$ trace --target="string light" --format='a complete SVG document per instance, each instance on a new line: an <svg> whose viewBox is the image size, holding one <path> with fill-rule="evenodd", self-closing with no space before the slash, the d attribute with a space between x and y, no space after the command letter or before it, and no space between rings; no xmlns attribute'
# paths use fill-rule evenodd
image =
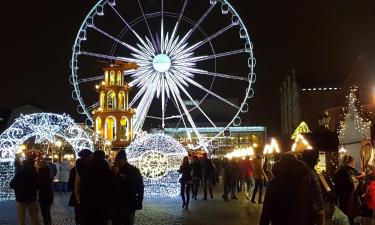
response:
<svg viewBox="0 0 375 225"><path fill-rule="evenodd" d="M303 150L309 150L313 149L312 147L302 134L298 134L295 139L295 142L293 143L292 150L294 152L298 150L298 151Z"/></svg>
<svg viewBox="0 0 375 225"><path fill-rule="evenodd" d="M291 136L291 137L292 140L296 139L297 135L300 134L307 133L311 133L311 132L307 124L305 123L307 122L302 121L298 127L296 128L294 132Z"/></svg>
<svg viewBox="0 0 375 225"><path fill-rule="evenodd" d="M266 144L264 148L263 154L267 154L280 153L280 150L278 142L277 143L276 139L272 138L270 144Z"/></svg>
<svg viewBox="0 0 375 225"><path fill-rule="evenodd" d="M346 108L343 108L344 113L344 117L342 121L340 123L339 135L339 139L342 140L344 139L346 135L350 134L353 129L358 132L362 139L363 138L370 138L370 133L371 123L372 122L367 119L362 117L362 108L363 107L359 106L359 102L356 94L358 90L358 87L354 86L352 87L351 87L349 95L347 97L347 102L348 104ZM353 123L350 122L353 121Z"/></svg>
<svg viewBox="0 0 375 225"><path fill-rule="evenodd" d="M78 152L83 149L89 149L93 150L93 142L89 135L79 126L74 121L72 118L65 114L61 115L49 113L34 113L36 114L22 115L7 129L0 135L0 201L13 198L13 193L9 188L9 183L14 174L13 163L15 159L15 155L19 150L21 145L31 137L35 137L35 143L41 143L47 141L51 143L55 143L59 144L62 142L56 141L56 136L63 139L70 144L75 151L77 157Z"/></svg>
<svg viewBox="0 0 375 225"><path fill-rule="evenodd" d="M162 133L149 134L145 133L141 133L137 137L126 149L127 153L128 162L138 168L143 175L145 187L145 197L150 197L154 198L163 197L175 197L179 195L180 191L179 175L178 170L182 162L183 157L188 155L186 149L181 144L171 137Z"/></svg>
<svg viewBox="0 0 375 225"><path fill-rule="evenodd" d="M254 155L254 151L253 147L249 147L247 148L243 148L237 149L231 152L226 154L225 157L230 159L233 158L240 158L248 156L252 156Z"/></svg>

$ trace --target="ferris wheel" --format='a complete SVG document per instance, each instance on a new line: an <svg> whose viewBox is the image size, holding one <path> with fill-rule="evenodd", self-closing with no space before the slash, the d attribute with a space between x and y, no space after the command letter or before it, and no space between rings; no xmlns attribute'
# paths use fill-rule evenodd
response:
<svg viewBox="0 0 375 225"><path fill-rule="evenodd" d="M103 61L108 64L120 61L125 62L136 62L139 66L138 70L124 71L124 78L132 89L128 106L135 109L133 132L141 131L144 126L179 127L186 130L190 139L192 133L199 140L198 145L203 146L220 136L230 126L239 126L241 122L241 113L247 113L249 106L247 101L255 95L252 86L256 79L254 69L256 60L253 56L253 47L247 30L239 15L227 0L101 0L90 10L79 29L74 45L70 64L71 70L70 83L75 87L71 97L79 102L78 112L87 116L86 123L93 124L91 111L99 105L94 87L103 77L101 69L98 65ZM198 128L202 124L207 128L214 128L219 131L213 136L203 138Z"/></svg>

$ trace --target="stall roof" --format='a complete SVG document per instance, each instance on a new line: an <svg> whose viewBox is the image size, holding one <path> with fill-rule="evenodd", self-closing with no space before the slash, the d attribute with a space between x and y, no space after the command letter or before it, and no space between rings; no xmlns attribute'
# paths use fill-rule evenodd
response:
<svg viewBox="0 0 375 225"><path fill-rule="evenodd" d="M312 133L302 134L305 138L313 148L320 151L324 151L328 152L337 151L339 150L339 141L338 136L336 132L324 132L322 133Z"/></svg>

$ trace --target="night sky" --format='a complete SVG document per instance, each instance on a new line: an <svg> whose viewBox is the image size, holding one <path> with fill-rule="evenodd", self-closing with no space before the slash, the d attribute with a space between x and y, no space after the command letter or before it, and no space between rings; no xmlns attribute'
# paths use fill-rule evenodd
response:
<svg viewBox="0 0 375 225"><path fill-rule="evenodd" d="M250 103L250 111L243 119L255 125L265 125L274 133L278 132L280 126L279 105L279 87L288 69L293 67L302 73L309 74L319 79L326 77L341 80L347 75L359 54L370 63L369 67L375 67L375 0L328 0L307 1L293 0L289 1L239 0L229 1L238 11L249 31L254 45L254 53L257 60L256 72L258 77L255 87L255 97ZM95 1L71 0L57 1L49 0L35 0L33 1L6 1L2 2L1 25L2 31L0 36L1 52L1 69L0 108L10 108L28 103L32 103L46 111L55 112L66 112L79 119L76 112L76 103L71 97L72 88L68 80L70 73L69 64L72 46L80 25L88 11L94 5ZM148 4L152 4L152 0L142 0ZM230 89L222 92L229 93Z"/></svg>

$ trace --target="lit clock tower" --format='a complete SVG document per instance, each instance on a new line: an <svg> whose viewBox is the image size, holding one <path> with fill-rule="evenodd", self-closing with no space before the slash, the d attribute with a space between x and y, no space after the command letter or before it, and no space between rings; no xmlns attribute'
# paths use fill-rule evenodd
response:
<svg viewBox="0 0 375 225"><path fill-rule="evenodd" d="M128 146L133 139L133 121L134 109L129 107L128 108L129 101L128 94L131 89L128 84L129 83L124 82L124 71L138 68L139 66L134 63L126 63L118 62L116 63L104 68L104 79L100 84L96 85L96 89L99 95L99 107L94 110L93 113L94 125L95 133L107 140L112 142L112 146L115 148L122 148Z"/></svg>

